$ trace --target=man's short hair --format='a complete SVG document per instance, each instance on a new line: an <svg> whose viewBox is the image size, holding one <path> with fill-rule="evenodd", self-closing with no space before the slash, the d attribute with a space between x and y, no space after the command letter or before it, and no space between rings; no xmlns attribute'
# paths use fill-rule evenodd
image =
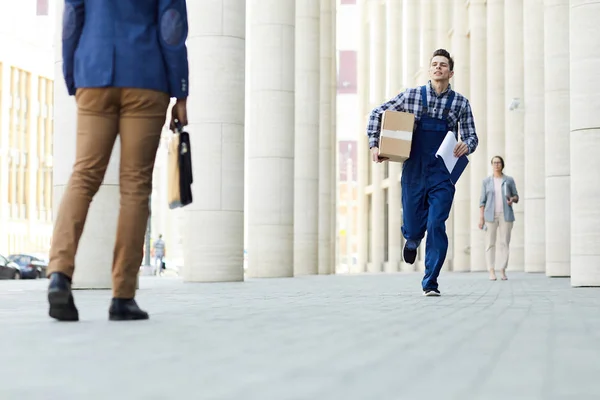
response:
<svg viewBox="0 0 600 400"><path fill-rule="evenodd" d="M454 63L454 61L447 50L443 49L437 49L433 54L430 60L430 64L433 58L437 56L442 56L448 59L449 63L449 67L450 71L453 71Z"/></svg>

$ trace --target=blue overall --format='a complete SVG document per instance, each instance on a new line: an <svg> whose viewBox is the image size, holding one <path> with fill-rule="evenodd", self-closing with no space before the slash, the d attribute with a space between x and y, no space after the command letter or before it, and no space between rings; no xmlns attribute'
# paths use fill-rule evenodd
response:
<svg viewBox="0 0 600 400"><path fill-rule="evenodd" d="M425 275L422 282L423 290L438 289L437 280L447 253L448 241L445 224L450 212L456 188L450 179L450 175L442 159L434 156L449 129L457 134L455 127L449 125L447 117L456 93L450 91L441 119L431 117L428 113L427 87L421 86L421 100L423 108L422 116L416 123L409 159L404 162L401 182L402 188L403 221L402 232L407 242L407 248L417 249L427 230L425 265Z"/></svg>

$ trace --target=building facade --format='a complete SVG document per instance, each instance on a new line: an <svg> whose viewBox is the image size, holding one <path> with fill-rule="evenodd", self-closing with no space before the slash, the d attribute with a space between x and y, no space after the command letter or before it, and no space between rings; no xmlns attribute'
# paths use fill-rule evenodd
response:
<svg viewBox="0 0 600 400"><path fill-rule="evenodd" d="M185 281L243 281L244 247L247 251L247 277L285 277L331 273L344 262L349 272L390 272L423 269L422 248L415 268L402 263L400 163L371 164L365 132L369 111L405 88L426 83L430 54L439 47L448 48L456 61L453 87L470 99L481 141L458 185L453 210L447 225L451 240L445 269L456 271L485 271L483 235L477 228L480 189L483 178L490 174L489 161L493 155L505 156L506 173L514 177L521 194L511 248L510 269L571 277L574 285L600 285L598 214L592 206L600 194L589 173L598 167L597 100L580 78L592 75L599 49L594 18L599 16L598 5L580 0L328 0L318 2L245 0L188 3L190 72L189 129L193 137L194 203L176 212L166 210L161 194L168 181L164 171L164 151L159 151L153 203L154 233L171 224L166 240L179 246ZM118 145L104 182L93 203L78 255L95 261L79 267L74 280L75 286L109 287L111 255L118 208ZM55 89L55 129L66 143L74 140L74 107L62 86ZM54 199L56 203L70 173L74 151L55 144ZM342 64L355 67L355 90L347 69ZM56 52L55 75L60 76L60 53ZM60 21L61 5L58 1L56 19ZM344 29L345 21L356 21Z"/></svg>
<svg viewBox="0 0 600 400"><path fill-rule="evenodd" d="M53 76L52 35L54 22L48 15L48 5L45 1L12 3L10 8L4 7L0 16L0 245L0 252L6 255L19 252L47 253L50 245L52 232L53 166Z"/></svg>
<svg viewBox="0 0 600 400"><path fill-rule="evenodd" d="M581 0L359 0L361 23L358 71L360 109L357 125L359 133L359 180L361 208L359 262L355 272L406 271L423 268L423 248L415 266L403 263L401 255L403 240L399 235L402 222L400 167L397 163L373 164L370 160L365 132L368 115L373 108L393 97L403 88L427 84L429 59L436 48L447 48L456 62L452 87L470 99L479 137L479 148L470 158L470 165L457 184L454 206L447 227L450 245L445 269L456 271L486 271L484 233L478 229L480 192L483 179L491 174L490 158L500 154L506 161L505 173L514 177L521 199L514 207L516 217L512 237L509 270L545 273L552 277L571 277L572 286L600 286L600 215L595 209L600 197L600 179L594 176L600 164L596 154L600 149L600 118L597 110L599 97L590 86L589 80L600 66L598 28L594 23L600 16L600 5Z"/></svg>

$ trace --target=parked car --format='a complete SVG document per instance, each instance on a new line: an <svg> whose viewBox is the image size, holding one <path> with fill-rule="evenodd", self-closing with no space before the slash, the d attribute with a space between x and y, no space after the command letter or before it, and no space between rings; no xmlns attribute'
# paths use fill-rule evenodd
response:
<svg viewBox="0 0 600 400"><path fill-rule="evenodd" d="M0 279L21 279L21 273L19 265L11 261L4 257L5 256L0 255Z"/></svg>
<svg viewBox="0 0 600 400"><path fill-rule="evenodd" d="M22 253L18 254L13 254L8 257L9 260L17 264L20 267L21 279L37 279L46 277L48 264L47 257L43 255L34 253Z"/></svg>

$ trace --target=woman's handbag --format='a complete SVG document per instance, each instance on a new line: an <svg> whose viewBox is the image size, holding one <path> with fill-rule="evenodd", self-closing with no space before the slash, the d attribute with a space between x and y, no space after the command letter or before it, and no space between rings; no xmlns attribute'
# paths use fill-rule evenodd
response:
<svg viewBox="0 0 600 400"><path fill-rule="evenodd" d="M175 120L176 129L169 143L168 150L168 200L169 208L173 209L185 206L193 202L191 186L193 182L191 154L191 148L189 134L183 130L183 128L179 121Z"/></svg>

